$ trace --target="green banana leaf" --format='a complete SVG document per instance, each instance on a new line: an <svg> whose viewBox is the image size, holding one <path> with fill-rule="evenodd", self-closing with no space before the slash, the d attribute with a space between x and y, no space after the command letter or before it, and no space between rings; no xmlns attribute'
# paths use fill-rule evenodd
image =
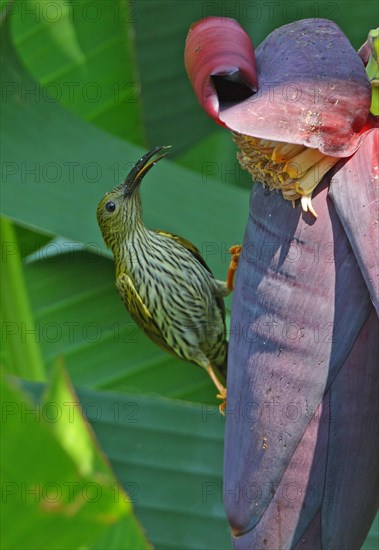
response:
<svg viewBox="0 0 379 550"><path fill-rule="evenodd" d="M3 425L2 434L7 443L1 447L2 478L1 533L2 549L16 549L49 548L53 549L70 548L90 545L100 536L114 532L122 532L124 537L121 548L147 549L151 547L133 513L131 502L113 473L108 462L99 448L91 430L80 414L77 399L62 369L58 369L42 400L37 406L17 387L1 379L1 391L3 406Z"/></svg>
<svg viewBox="0 0 379 550"><path fill-rule="evenodd" d="M119 394L115 392L95 392L85 389L77 389L82 408L87 417L102 448L108 457L120 483L127 490L136 512L156 549L189 549L204 548L226 550L230 548L230 536L223 508L222 491L222 463L224 422L216 408L178 402L162 398ZM28 383L25 387L39 402L42 386Z"/></svg>

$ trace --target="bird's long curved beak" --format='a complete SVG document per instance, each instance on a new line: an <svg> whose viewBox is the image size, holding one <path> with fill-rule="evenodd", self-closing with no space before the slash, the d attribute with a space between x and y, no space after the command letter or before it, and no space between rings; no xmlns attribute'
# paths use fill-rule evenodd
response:
<svg viewBox="0 0 379 550"><path fill-rule="evenodd" d="M133 192L138 186L141 181L146 174L156 163L167 155L167 153L163 153L157 156L156 155L162 150L170 148L172 146L157 146L144 155L135 165L130 172L125 180L123 184L124 196L130 196Z"/></svg>

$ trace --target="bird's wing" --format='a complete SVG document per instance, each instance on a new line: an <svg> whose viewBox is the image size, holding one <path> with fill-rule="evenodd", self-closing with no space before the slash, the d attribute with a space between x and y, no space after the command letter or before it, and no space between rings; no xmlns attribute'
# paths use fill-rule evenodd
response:
<svg viewBox="0 0 379 550"><path fill-rule="evenodd" d="M198 248L189 241L182 237L178 235L160 229L153 231L158 234L173 240L182 246L190 252L208 272L212 273L209 267L206 263L201 254Z"/></svg>
<svg viewBox="0 0 379 550"><path fill-rule="evenodd" d="M159 327L156 323L151 313L139 294L130 276L124 272L117 277L116 284L122 299L125 304L127 309L134 320L141 329L158 345L166 351L173 353L171 348L167 344L163 336Z"/></svg>
<svg viewBox="0 0 379 550"><path fill-rule="evenodd" d="M203 258L198 248L186 239L178 235L160 229L158 230L154 230L154 232L165 237L173 240L182 246L189 251L204 268L213 276L213 274L211 270ZM222 314L225 320L225 304L223 298L220 294L214 294L218 306Z"/></svg>

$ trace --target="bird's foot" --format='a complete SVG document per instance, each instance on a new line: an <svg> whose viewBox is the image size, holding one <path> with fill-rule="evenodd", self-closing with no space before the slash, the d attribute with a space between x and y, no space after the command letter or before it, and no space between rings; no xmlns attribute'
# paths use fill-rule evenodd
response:
<svg viewBox="0 0 379 550"><path fill-rule="evenodd" d="M226 401L227 390L226 389L220 381L216 375L214 369L211 365L209 365L208 364L207 371L218 391L217 398L223 401L219 406L219 410L222 415L225 415Z"/></svg>
<svg viewBox="0 0 379 550"><path fill-rule="evenodd" d="M226 388L223 388L223 391L218 394L217 393L217 398L221 400L223 400L222 401L219 406L219 412L224 416L225 416L226 404L227 391Z"/></svg>
<svg viewBox="0 0 379 550"><path fill-rule="evenodd" d="M235 273L237 269L240 255L242 249L242 245L234 245L228 250L232 255L228 270L227 277L226 285L229 290L233 292L234 286L234 281Z"/></svg>

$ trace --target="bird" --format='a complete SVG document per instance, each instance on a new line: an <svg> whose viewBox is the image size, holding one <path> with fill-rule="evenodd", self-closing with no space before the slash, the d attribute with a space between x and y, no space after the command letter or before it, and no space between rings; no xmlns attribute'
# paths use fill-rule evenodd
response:
<svg viewBox="0 0 379 550"><path fill-rule="evenodd" d="M232 258L225 283L215 278L196 246L181 236L160 229L148 230L143 221L140 188L142 180L153 166L167 155L168 146L157 146L141 157L131 170L124 182L117 186L100 200L97 209L97 220L106 246L112 250L115 262L116 285L122 301L133 319L146 335L160 347L178 358L197 365L205 369L218 391L217 396L222 402L219 408L224 415L226 400L226 390L225 386L228 345L226 335L224 298L233 290L235 272L237 268L240 249L239 245L231 247Z"/></svg>

